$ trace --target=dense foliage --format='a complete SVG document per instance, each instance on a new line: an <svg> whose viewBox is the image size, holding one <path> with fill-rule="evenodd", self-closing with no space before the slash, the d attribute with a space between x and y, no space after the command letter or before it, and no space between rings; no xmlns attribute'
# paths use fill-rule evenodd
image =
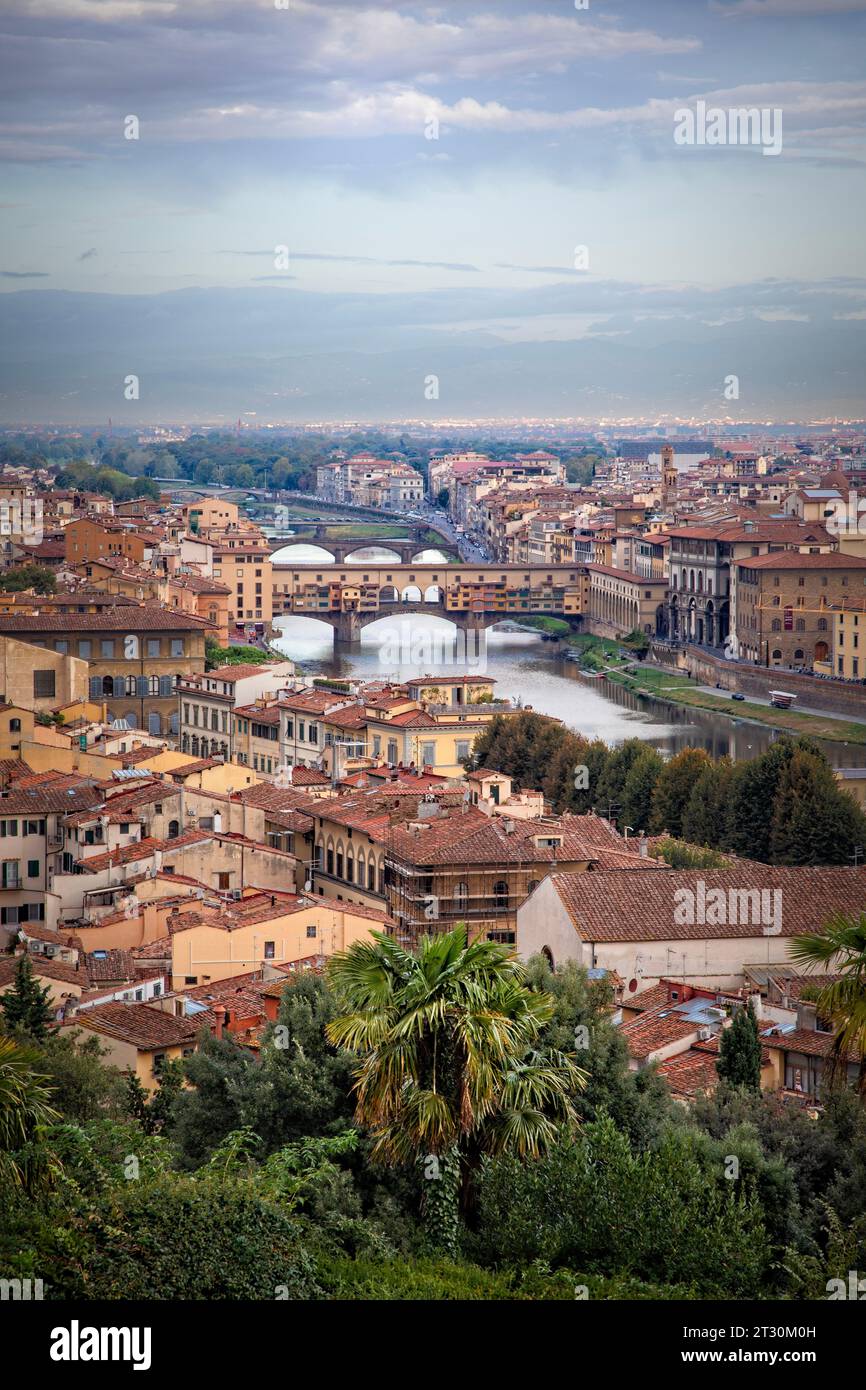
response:
<svg viewBox="0 0 866 1390"><path fill-rule="evenodd" d="M183 1066L187 1086L170 1066L150 1096L108 1065L95 1040L0 1038L0 1278L43 1278L47 1298L514 1300L826 1297L827 1281L866 1264L866 1112L850 1090L834 1087L817 1119L753 1089L742 1067L689 1111L674 1103L654 1068L630 1072L624 1040L611 1021L611 987L572 964L554 976L541 958L502 974L497 951L468 956L457 940L412 965L376 951L342 960L333 980L307 974L290 983L256 1057L229 1037L204 1039ZM431 1153L436 1136L416 1133L420 1110L411 1097L385 1104L387 1127L406 1126L406 1140L391 1132L383 1154L381 1113L368 1128L363 1112L388 1097L388 1074L403 1041L414 1057L419 1083L430 1076L430 1045L443 1046L445 1092L467 1060L458 1038L485 1037L493 1076L504 1024L482 1023L492 995L506 990L517 1026L512 1048L522 1048L529 1019L533 1060L569 1054L581 1067L563 1067L570 1116L541 1093L519 1116L520 1080L511 1061L504 1082L520 1125L543 1130L544 1143L473 1142L484 1131L496 1133L496 1113L478 1129L461 1118L471 1190L458 1211L449 1254L433 1253L423 1198L433 1186L415 1155Z"/></svg>
<svg viewBox="0 0 866 1390"><path fill-rule="evenodd" d="M641 739L629 739L614 750L599 740L587 741L554 720L530 711L513 716L497 716L473 743L472 766L494 768L512 776L517 787L540 788L557 812L594 810L632 831L662 834L719 852L784 865L843 865L852 863L855 849L866 844L866 816L851 796L839 786L824 754L810 738L781 736L757 758L735 764L725 757L715 761L703 749L687 748L665 761Z"/></svg>

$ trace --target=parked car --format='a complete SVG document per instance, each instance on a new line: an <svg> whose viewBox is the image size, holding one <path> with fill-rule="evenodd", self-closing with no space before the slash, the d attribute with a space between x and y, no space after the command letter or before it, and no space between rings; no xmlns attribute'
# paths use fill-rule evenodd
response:
<svg viewBox="0 0 866 1390"><path fill-rule="evenodd" d="M738 692L732 692L731 698L736 701L744 701L745 697L742 693Z"/></svg>

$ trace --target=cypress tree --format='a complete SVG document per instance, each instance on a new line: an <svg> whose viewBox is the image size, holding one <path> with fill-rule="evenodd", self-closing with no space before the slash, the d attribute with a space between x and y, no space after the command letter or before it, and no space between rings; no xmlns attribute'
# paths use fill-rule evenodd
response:
<svg viewBox="0 0 866 1390"><path fill-rule="evenodd" d="M29 954L24 953L18 959L13 986L0 997L0 1010L3 1014L5 1027L9 1033L20 1032L42 1042L55 1020L55 1012L50 1001L50 988L40 986L34 974Z"/></svg>
<svg viewBox="0 0 866 1390"><path fill-rule="evenodd" d="M730 1026L722 1031L719 1046L719 1055L716 1066L719 1077L731 1086L744 1088L756 1092L760 1090L761 1056L762 1051L757 1020L750 1000L746 1007L738 1010Z"/></svg>

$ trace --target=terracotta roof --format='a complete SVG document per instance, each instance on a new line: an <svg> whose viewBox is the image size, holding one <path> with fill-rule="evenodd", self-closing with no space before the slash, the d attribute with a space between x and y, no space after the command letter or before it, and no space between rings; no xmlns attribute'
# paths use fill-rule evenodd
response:
<svg viewBox="0 0 866 1390"><path fill-rule="evenodd" d="M86 954L85 959L86 968L92 985L109 980L132 980L136 978L135 961L130 951L119 948L112 948L102 951L92 951Z"/></svg>
<svg viewBox="0 0 866 1390"><path fill-rule="evenodd" d="M652 866L652 861L641 858L636 846L632 850L607 822L593 815L579 816L566 815L546 820L519 819L511 820L506 816L489 817L477 808L430 818L420 829L399 824L391 829L392 853L411 862L431 865L457 863L554 863L558 861L614 863L641 869ZM557 844L534 843L550 838L557 840Z"/></svg>
<svg viewBox="0 0 866 1390"><path fill-rule="evenodd" d="M838 552L830 552L818 554L787 550L760 556L741 559L738 563L740 568L749 568L761 570L822 570L857 570L866 571L866 557Z"/></svg>
<svg viewBox="0 0 866 1390"><path fill-rule="evenodd" d="M94 613L67 612L63 614L62 627L64 631L117 631L130 632L194 630L210 629L214 625L205 619L179 610L143 605L139 606L120 603L116 612L110 609ZM0 633L45 632L57 635L59 616L54 613L41 613L26 616L0 614Z"/></svg>
<svg viewBox="0 0 866 1390"><path fill-rule="evenodd" d="M719 870L669 870L649 875L612 869L586 873L555 873L550 880L581 940L598 942L762 937L766 934L761 922L676 922L677 891L686 889L696 893L699 882L704 882L706 894L720 887L726 894L753 890L782 891L781 934L787 936L816 932L834 912L860 914L866 901L866 868L780 868L742 861L734 868Z"/></svg>
<svg viewBox="0 0 866 1390"><path fill-rule="evenodd" d="M0 816L26 816L73 812L92 807L102 802L102 794L96 786L81 783L71 786L40 785L28 786L24 780L13 785L7 795L0 797Z"/></svg>
<svg viewBox="0 0 866 1390"><path fill-rule="evenodd" d="M667 1010L661 1013L655 1011L622 1024L620 1030L626 1040L630 1056L638 1060L645 1060L654 1052L697 1033L700 1025L692 1018L685 1017L681 1014Z"/></svg>
<svg viewBox="0 0 866 1390"><path fill-rule="evenodd" d="M715 1056L696 1048L690 1048L684 1052L661 1063L658 1068L659 1073L664 1077L674 1095L692 1097L704 1092L713 1092L719 1080Z"/></svg>
<svg viewBox="0 0 866 1390"><path fill-rule="evenodd" d="M83 989L87 987L88 979L86 972L80 972L65 962L49 958L40 952L28 954L35 976L78 985ZM20 956L0 956L0 989L14 982Z"/></svg>
<svg viewBox="0 0 866 1390"><path fill-rule="evenodd" d="M194 1041L201 1027L198 1022L180 1018L144 1003L113 1002L95 1006L77 1014L72 1026L85 1027L103 1035L127 1042L142 1050L157 1050L163 1047L188 1045Z"/></svg>
<svg viewBox="0 0 866 1390"><path fill-rule="evenodd" d="M269 668L267 665L246 664L240 663L220 667L204 672L200 679L203 683L209 680L217 680L227 683L232 683L259 674L267 672ZM207 690L203 684L202 689L203 694L214 693Z"/></svg>
<svg viewBox="0 0 866 1390"><path fill-rule="evenodd" d="M766 1032L762 1034L762 1043L766 1048L797 1052L807 1055L825 1058L829 1056L833 1046L834 1034L801 1029L794 1029L787 1032ZM852 1050L848 1055L848 1060L857 1063L861 1058Z"/></svg>

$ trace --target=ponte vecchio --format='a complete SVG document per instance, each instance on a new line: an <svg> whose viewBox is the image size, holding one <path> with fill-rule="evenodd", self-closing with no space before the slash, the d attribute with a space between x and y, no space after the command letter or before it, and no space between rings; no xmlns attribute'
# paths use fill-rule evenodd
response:
<svg viewBox="0 0 866 1390"><path fill-rule="evenodd" d="M510 617L537 615L577 617L586 612L589 581L586 570L578 565L557 566L506 564L390 563L386 561L367 564L273 564L273 617L292 615L313 618L333 626L338 641L355 641L362 628L387 616L417 612L445 618L461 628L484 628Z"/></svg>

